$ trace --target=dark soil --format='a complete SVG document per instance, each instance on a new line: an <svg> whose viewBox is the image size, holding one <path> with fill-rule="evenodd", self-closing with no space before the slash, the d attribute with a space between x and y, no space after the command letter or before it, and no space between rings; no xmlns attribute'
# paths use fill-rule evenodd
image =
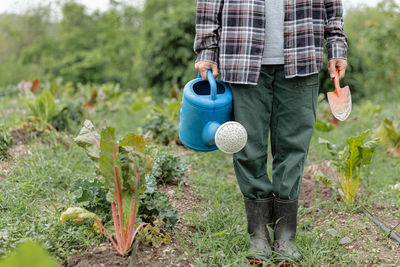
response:
<svg viewBox="0 0 400 267"><path fill-rule="evenodd" d="M192 259L189 258L184 248L186 247L191 251L192 249L188 234L190 234L190 226L185 217L185 213L194 209L197 205L198 201L193 194L193 184L185 182L180 187L169 185L159 188L160 191L167 193L171 201L180 214L180 218L175 226L175 231L171 229L162 229L171 236L172 243L164 244L158 248L139 243L134 263L130 266L147 266L151 267L168 266L194 266ZM80 254L71 257L61 263L65 267L92 267L103 266L107 267L118 266L129 266L130 261L130 257L121 257L110 243L103 243L87 250ZM174 233L178 233L180 238Z"/></svg>
<svg viewBox="0 0 400 267"><path fill-rule="evenodd" d="M324 201L331 198L334 193L332 189L324 186L324 184L320 183L319 183L317 192L315 193L317 182L313 177L311 171L308 171L304 173L302 186L301 192L299 198L299 205L303 206L307 208L312 207L316 198L320 201Z"/></svg>
<svg viewBox="0 0 400 267"><path fill-rule="evenodd" d="M119 255L110 243L104 243L90 249L82 253L83 254L73 256L66 261L62 262L62 266L67 267L72 267L70 266L78 267L105 266L103 267L110 266L123 266L125 267L129 265L129 258Z"/></svg>
<svg viewBox="0 0 400 267"><path fill-rule="evenodd" d="M309 166L305 171L303 176L303 180L301 192L299 198L299 204L307 208L312 207L316 198L319 201L325 201L335 196L337 200L341 200L339 195L331 188L326 187L322 182L317 182L314 178L314 171L318 170L324 175L338 183L340 180L340 176L335 169L331 167L329 161L319 161L315 163L316 165ZM315 191L317 187L317 193Z"/></svg>
<svg viewBox="0 0 400 267"><path fill-rule="evenodd" d="M24 144L28 144L31 140L40 136L44 133L43 132L31 131L29 128L29 126L27 122L26 125L24 125L15 129L12 129L10 130L10 134L13 140L13 144L16 145Z"/></svg>

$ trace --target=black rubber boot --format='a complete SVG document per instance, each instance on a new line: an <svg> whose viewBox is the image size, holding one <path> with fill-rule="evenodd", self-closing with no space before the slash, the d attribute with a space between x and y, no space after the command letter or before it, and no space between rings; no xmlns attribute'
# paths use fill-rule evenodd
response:
<svg viewBox="0 0 400 267"><path fill-rule="evenodd" d="M272 256L271 240L269 234L267 227L273 228L273 209L274 199L272 196L271 198L261 199L256 199L254 200L246 198L244 200L248 224L248 232L250 236L250 246L247 258L250 263L257 264L262 264L264 261Z"/></svg>
<svg viewBox="0 0 400 267"><path fill-rule="evenodd" d="M277 262L281 264L288 263L288 264L295 263L299 262L302 257L295 245L295 238L297 225L297 221L298 199L292 200L285 200L276 198L274 201L274 221L275 225L274 234L274 245L273 245L276 256Z"/></svg>

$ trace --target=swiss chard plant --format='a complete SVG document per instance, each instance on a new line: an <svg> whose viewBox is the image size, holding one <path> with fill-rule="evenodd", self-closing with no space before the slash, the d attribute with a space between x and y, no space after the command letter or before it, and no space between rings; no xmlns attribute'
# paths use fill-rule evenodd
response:
<svg viewBox="0 0 400 267"><path fill-rule="evenodd" d="M345 202L352 203L356 200L361 172L363 166L370 164L375 149L377 145L377 139L369 140L365 140L368 134L368 130L359 135L347 139L347 144L340 150L336 145L331 143L327 140L319 138L319 143L326 145L331 155L333 156L332 161L334 165L338 168L341 177L340 186L338 190L341 197Z"/></svg>
<svg viewBox="0 0 400 267"><path fill-rule="evenodd" d="M57 130L61 131L73 128L80 124L84 115L84 110L80 105L73 102L61 102L55 98L51 91L44 89L39 95L35 95L29 92L26 93L25 102L28 106L31 112L31 120L38 131L42 131L48 128L54 128Z"/></svg>
<svg viewBox="0 0 400 267"><path fill-rule="evenodd" d="M47 90L44 90L37 96L28 93L25 102L28 106L31 112L32 119L39 131L41 131L50 126L50 121L58 112L56 103L53 96L51 92Z"/></svg>
<svg viewBox="0 0 400 267"><path fill-rule="evenodd" d="M78 221L88 219L93 219L107 235L113 245L119 254L124 255L129 251L133 243L135 237L140 228L147 224L143 223L137 226L136 221L140 197L140 194L145 191L145 175L151 173L153 159L151 155L146 152L146 143L141 137L131 134L126 134L122 141L118 142L115 137L115 129L111 127L104 128L100 134L95 130L93 124L89 121L85 121L84 126L75 140L77 144L85 149L89 157L93 160L95 165L98 169L98 173L101 179L109 190L107 197L111 205L115 231L116 242L111 236L99 219L97 215L82 208L78 207L68 208L61 216L61 221L72 220Z"/></svg>

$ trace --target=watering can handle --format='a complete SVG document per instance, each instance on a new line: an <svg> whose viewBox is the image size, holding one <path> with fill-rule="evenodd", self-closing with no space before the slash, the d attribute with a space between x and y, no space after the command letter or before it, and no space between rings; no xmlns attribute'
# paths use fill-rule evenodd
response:
<svg viewBox="0 0 400 267"><path fill-rule="evenodd" d="M207 70L207 78L210 84L211 94L211 98L214 102L216 100L217 92L217 86L216 81L211 71L212 70ZM202 78L199 72L198 74L198 78Z"/></svg>

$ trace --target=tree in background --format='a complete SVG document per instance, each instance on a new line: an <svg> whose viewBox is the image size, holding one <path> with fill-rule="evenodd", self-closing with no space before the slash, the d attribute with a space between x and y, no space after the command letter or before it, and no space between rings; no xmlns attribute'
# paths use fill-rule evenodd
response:
<svg viewBox="0 0 400 267"><path fill-rule="evenodd" d="M169 89L175 86L179 88L183 88L184 84L195 77L194 60L195 62L195 54L193 50L193 43L195 32L195 9L196 1L192 0L187 1L175 0L147 0L145 6L143 13L143 25L141 38L140 57L135 66L136 72L140 74L141 84L151 88L159 94L166 95Z"/></svg>

